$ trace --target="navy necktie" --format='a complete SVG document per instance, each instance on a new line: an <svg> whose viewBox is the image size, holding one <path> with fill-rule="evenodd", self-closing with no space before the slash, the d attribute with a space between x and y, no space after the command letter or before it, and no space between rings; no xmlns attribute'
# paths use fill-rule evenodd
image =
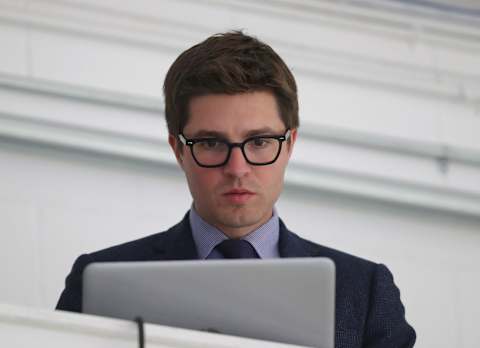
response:
<svg viewBox="0 0 480 348"><path fill-rule="evenodd" d="M220 251L220 253L227 259L253 258L259 258L259 257L252 245L248 242L244 240L227 239L223 241L215 247Z"/></svg>

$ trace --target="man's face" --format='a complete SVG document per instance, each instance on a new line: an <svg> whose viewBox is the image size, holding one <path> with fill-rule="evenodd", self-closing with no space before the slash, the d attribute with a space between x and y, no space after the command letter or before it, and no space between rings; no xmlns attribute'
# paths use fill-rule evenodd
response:
<svg viewBox="0 0 480 348"><path fill-rule="evenodd" d="M170 134L169 141L181 167L185 173L196 210L203 219L216 227L232 238L239 238L254 230L269 220L272 215L272 209L283 188L284 174L296 137L296 130L292 130L290 141L283 143L279 157L273 164L261 166L250 165L245 159L239 147L233 148L229 160L224 166L215 168L203 168L196 163L189 148L183 147L175 137ZM214 134L230 142L242 142L247 138L258 135L283 135L287 131L281 119L273 93L263 91L259 91L232 95L218 94L195 97L190 101L188 122L182 133L187 139L204 138L206 134Z"/></svg>

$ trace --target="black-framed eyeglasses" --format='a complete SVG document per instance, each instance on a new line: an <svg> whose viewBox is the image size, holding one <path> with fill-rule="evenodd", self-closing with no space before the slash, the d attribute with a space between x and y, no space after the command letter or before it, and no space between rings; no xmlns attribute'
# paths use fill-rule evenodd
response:
<svg viewBox="0 0 480 348"><path fill-rule="evenodd" d="M261 135L248 138L240 143L231 143L225 140L211 137L207 138L188 139L180 132L179 139L184 145L189 146L193 157L195 161L199 166L209 168L224 166L228 162L232 150L235 146L240 148L245 159L249 164L259 166L273 164L278 158L282 148L282 143L290 138L291 130L288 128L284 135Z"/></svg>

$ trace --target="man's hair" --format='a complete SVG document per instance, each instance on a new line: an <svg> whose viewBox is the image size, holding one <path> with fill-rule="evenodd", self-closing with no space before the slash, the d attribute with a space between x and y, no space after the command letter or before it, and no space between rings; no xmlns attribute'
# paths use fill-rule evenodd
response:
<svg viewBox="0 0 480 348"><path fill-rule="evenodd" d="M193 97L211 94L234 94L258 91L270 91L275 96L280 115L286 127L290 129L299 127L297 89L294 77L285 63L271 47L255 38L238 31L232 31L227 33L217 34L183 52L174 62L167 73L164 83L165 112L168 129L170 134L177 136L188 122L189 102Z"/></svg>

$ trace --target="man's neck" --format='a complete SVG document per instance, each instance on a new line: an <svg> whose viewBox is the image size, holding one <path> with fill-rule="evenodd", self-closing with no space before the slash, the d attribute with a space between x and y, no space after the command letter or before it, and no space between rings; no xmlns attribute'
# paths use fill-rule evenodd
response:
<svg viewBox="0 0 480 348"><path fill-rule="evenodd" d="M192 207L199 216L207 223L214 227L220 231L226 236L231 239L241 239L245 237L249 234L255 231L260 227L269 221L273 215L273 208L270 213L261 218L259 221L252 224L239 226L232 226L221 224L208 218L207 214L202 214L193 203Z"/></svg>
<svg viewBox="0 0 480 348"><path fill-rule="evenodd" d="M232 239L241 239L256 230L261 226L265 224L268 220L267 218L264 222L263 220L260 222L252 225L239 227L221 226L223 225L210 224L219 230L229 238Z"/></svg>

